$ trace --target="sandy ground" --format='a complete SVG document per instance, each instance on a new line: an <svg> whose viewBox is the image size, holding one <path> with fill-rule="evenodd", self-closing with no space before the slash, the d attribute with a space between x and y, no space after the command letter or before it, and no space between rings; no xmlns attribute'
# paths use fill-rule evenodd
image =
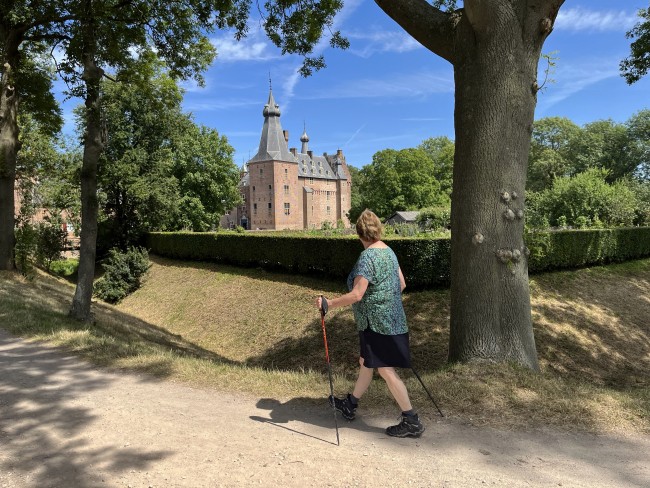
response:
<svg viewBox="0 0 650 488"><path fill-rule="evenodd" d="M56 349L18 339L0 331L0 488L37 487L303 487L307 486L414 487L650 487L650 438L543 432L511 432L465 426L446 419L424 418L427 430L420 439L389 439L383 429L397 419L365 417L361 408L352 424L339 418L340 443L337 447L332 411L324 400L322 407L306 406L297 400L286 402L192 388L141 376L103 371Z"/></svg>

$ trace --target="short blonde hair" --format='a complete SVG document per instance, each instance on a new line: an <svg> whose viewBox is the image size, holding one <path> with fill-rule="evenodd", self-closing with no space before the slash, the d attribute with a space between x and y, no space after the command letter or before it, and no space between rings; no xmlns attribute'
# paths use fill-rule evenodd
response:
<svg viewBox="0 0 650 488"><path fill-rule="evenodd" d="M383 225L375 213L368 209L365 209L356 221L356 230L360 239L367 241L376 241L380 240L383 232Z"/></svg>

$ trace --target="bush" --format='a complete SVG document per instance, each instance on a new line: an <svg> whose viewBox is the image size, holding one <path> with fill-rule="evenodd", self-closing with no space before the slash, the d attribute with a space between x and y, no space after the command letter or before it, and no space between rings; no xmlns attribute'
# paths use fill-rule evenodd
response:
<svg viewBox="0 0 650 488"><path fill-rule="evenodd" d="M15 229L16 244L14 249L16 265L23 275L30 276L33 272L34 265L42 266L49 271L53 262L60 259L65 245L65 240L66 234L57 222L52 223L46 222L41 222L34 224L27 222L22 222L20 226Z"/></svg>
<svg viewBox="0 0 650 488"><path fill-rule="evenodd" d="M147 250L143 248L135 247L129 247L125 253L113 247L109 252L109 256L103 264L105 275L94 284L94 295L107 302L112 303L116 303L140 287L142 278L150 266Z"/></svg>
<svg viewBox="0 0 650 488"><path fill-rule="evenodd" d="M347 277L362 249L356 236L339 236L319 237L279 235L275 234L197 233L178 232L174 233L149 233L148 245L152 253L176 259L221 262L234 265L266 268L306 274L316 273L333 277ZM531 273L555 269L564 269L640 258L650 256L650 227L638 228L623 228L600 230L577 230L530 232L525 234L525 243L529 249L528 268ZM396 253L409 288L446 286L450 283L451 241L444 238L388 238L384 240Z"/></svg>
<svg viewBox="0 0 650 488"><path fill-rule="evenodd" d="M572 177L563 177L555 180L552 187L539 193L529 193L527 200L527 225L531 228L540 228L539 224L546 219L552 227L573 227L582 228L599 225L603 225L609 228L633 225L636 217L637 197L624 181L611 184L606 183L607 172L600 169L590 169Z"/></svg>
<svg viewBox="0 0 650 488"><path fill-rule="evenodd" d="M432 230L449 229L451 226L451 211L449 207L432 207L421 210L417 217L417 221L421 228L428 230Z"/></svg>

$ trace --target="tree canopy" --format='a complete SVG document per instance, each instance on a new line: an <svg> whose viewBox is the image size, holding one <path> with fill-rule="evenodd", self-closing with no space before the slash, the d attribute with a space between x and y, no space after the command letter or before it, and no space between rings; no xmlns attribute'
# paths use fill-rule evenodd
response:
<svg viewBox="0 0 650 488"><path fill-rule="evenodd" d="M650 66L650 7L647 9L640 9L638 12L639 21L627 34L627 38L632 39L630 56L623 60L620 65L621 73L629 85L636 82L646 75Z"/></svg>

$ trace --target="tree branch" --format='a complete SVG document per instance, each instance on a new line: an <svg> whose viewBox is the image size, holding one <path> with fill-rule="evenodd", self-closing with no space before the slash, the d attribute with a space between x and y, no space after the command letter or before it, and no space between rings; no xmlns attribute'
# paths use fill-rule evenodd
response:
<svg viewBox="0 0 650 488"><path fill-rule="evenodd" d="M454 31L457 20L454 14L444 12L432 6L425 0L374 0L377 5L409 34L426 48L453 64L454 60Z"/></svg>

